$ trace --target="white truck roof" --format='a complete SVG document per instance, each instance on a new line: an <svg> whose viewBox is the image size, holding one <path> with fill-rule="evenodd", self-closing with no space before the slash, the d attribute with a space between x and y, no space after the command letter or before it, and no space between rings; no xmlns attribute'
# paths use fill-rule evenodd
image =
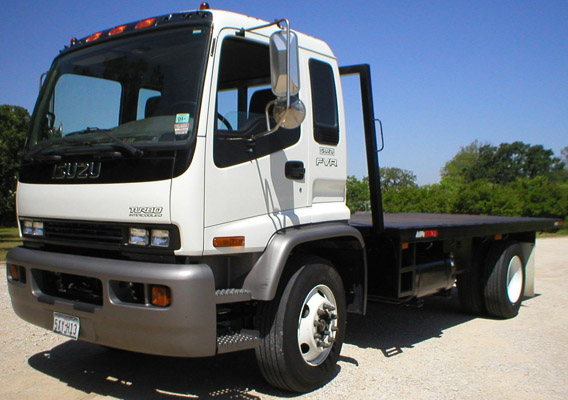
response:
<svg viewBox="0 0 568 400"><path fill-rule="evenodd" d="M263 25L270 24L267 21L237 13L223 10L213 10L206 10L213 15L213 27L215 30L215 36L221 29L234 28L237 30L244 28L245 30ZM324 41L302 33L293 29L293 20L291 23L292 30L298 35L298 45L302 48L322 54L329 57L336 58L328 45ZM279 29L277 26L273 25L266 28L255 30L256 33L268 36Z"/></svg>

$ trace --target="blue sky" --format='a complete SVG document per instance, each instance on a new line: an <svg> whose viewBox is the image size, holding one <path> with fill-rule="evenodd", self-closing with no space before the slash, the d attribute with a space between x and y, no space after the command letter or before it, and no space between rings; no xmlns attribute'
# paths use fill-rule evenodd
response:
<svg viewBox="0 0 568 400"><path fill-rule="evenodd" d="M386 149L380 154L381 165L413 170L421 184L438 182L440 168L464 146L475 140L495 144L519 140L531 144L540 144L560 155L560 149L568 145L568 1L523 1L412 1L396 0L374 1L282 1L252 0L244 1L210 0L212 8L229 10L265 19L289 18L293 28L326 41L334 51L341 65L368 63L372 67L375 113L384 123ZM74 37L83 37L102 29L151 16L197 8L201 1L99 0L90 2L2 0L3 23L0 27L0 104L20 105L32 112L41 73L48 69L54 56ZM349 172L360 177L366 175L363 153L359 106L352 79L344 86L349 140Z"/></svg>

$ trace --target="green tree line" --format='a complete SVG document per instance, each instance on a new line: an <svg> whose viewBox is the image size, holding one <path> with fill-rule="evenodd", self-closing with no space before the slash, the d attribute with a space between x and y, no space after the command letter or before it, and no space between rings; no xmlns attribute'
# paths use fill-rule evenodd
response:
<svg viewBox="0 0 568 400"><path fill-rule="evenodd" d="M388 213L414 212L468 214L565 218L568 214L568 146L562 150L563 160L554 156L554 152L539 145L529 145L521 142L505 143L496 146L474 142L461 149L451 160L446 163L441 172L441 183L421 186L416 184L416 176L410 171L394 168L382 167L380 175L384 210ZM347 204L352 212L363 211L370 211L368 178L359 179L349 175L347 182Z"/></svg>
<svg viewBox="0 0 568 400"><path fill-rule="evenodd" d="M15 194L17 178L17 174L27 131L30 123L30 116L27 110L21 107L8 105L0 105L0 226L13 226L16 224L15 207Z"/></svg>

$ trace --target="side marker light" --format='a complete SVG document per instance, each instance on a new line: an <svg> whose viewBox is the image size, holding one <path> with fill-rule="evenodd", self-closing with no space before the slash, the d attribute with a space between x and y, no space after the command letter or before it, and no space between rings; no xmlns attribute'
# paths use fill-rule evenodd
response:
<svg viewBox="0 0 568 400"><path fill-rule="evenodd" d="M244 247L245 243L245 237L243 236L237 236L233 237L217 237L213 239L213 246L218 248L221 247Z"/></svg>

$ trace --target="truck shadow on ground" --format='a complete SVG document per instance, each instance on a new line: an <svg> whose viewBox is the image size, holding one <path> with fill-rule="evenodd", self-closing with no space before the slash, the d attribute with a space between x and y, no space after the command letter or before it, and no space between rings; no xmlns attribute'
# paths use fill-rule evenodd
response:
<svg viewBox="0 0 568 400"><path fill-rule="evenodd" d="M297 395L274 389L265 382L256 364L254 350L201 359L187 359L152 356L110 349L83 342L68 341L50 350L36 354L28 360L29 365L36 370L53 377L82 392L124 399L167 399L178 398L201 399L241 399L254 400L262 398L262 394L278 397L290 398ZM380 350L386 358L392 357L411 349L417 344L428 339L441 337L445 329L465 323L475 318L460 311L455 290L451 298L432 297L426 299L422 308L415 308L376 303L368 304L367 316L349 315L346 343L360 347ZM344 355L337 366L336 374L340 373L342 363L358 364L357 360Z"/></svg>
<svg viewBox="0 0 568 400"><path fill-rule="evenodd" d="M467 322L477 317L465 313L461 310L456 290L454 289L450 297L444 296L436 296L426 297L419 305L398 305L372 302L368 303L366 316L350 315L348 325L346 342L353 344L361 348L373 348L381 351L385 357L392 357L397 355L419 343L429 339L442 337L444 330Z"/></svg>

